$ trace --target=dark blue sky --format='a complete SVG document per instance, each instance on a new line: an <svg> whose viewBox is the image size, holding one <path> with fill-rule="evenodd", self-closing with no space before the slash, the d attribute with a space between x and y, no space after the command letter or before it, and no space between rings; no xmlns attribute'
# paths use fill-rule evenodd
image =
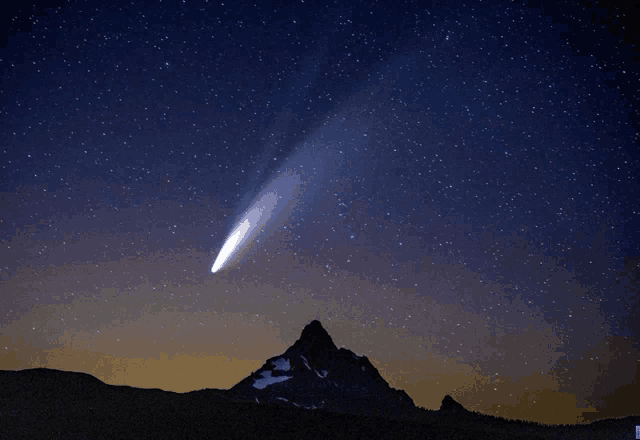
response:
<svg viewBox="0 0 640 440"><path fill-rule="evenodd" d="M560 420L574 420L583 399L603 415L621 415L622 406L606 406L602 396L633 382L638 360L639 168L638 145L638 52L633 10L602 4L584 6L550 2L522 5L493 1L478 3L298 3L74 3L52 8L28 6L10 12L1 55L2 225L2 324L45 351L41 333L25 321L39 306L70 308L85 295L101 304L122 301L131 309L175 310L176 315L194 307L201 313L238 315L236 325L247 326L246 316L258 316L290 335L316 317L339 340L360 343L335 321L374 330L380 318L386 323L378 336L368 355L391 366L400 355L385 345L391 331L407 331L405 352L418 359L455 358L481 376L530 377L538 372L555 381L540 388L577 396L575 404ZM313 170L313 186L283 229L262 239L246 259L217 278L208 271L234 221L279 169L290 168L301 151L316 155L304 165ZM629 368L616 379L602 379L599 366L578 381L577 367L603 346L609 355L606 368ZM556 351L527 355L519 352L527 326L555 337ZM429 405L415 373L402 380L415 400ZM173 290L162 295L121 293L135 284L152 291L169 280ZM109 316L82 321L90 335L120 314L115 305ZM479 392L458 396L481 411L499 411L478 403L493 400ZM181 270L163 260L186 254L193 265ZM4 368L29 365L25 348L11 347L22 361ZM97 272L75 284L70 273L85 272L84 265ZM284 289L259 307L255 297L275 289ZM132 275L124 285L109 279L114 270ZM193 292L205 287L210 298L194 304ZM460 394L469 383L441 378ZM44 278L50 287L33 287L47 270L63 271ZM506 404L508 416L517 417L519 404ZM59 331L79 335L77 327L65 323ZM134 269L123 269L131 259L145 260ZM148 323L148 339L163 333ZM533 420L556 420L542 410ZM227 298L229 284L238 294Z"/></svg>

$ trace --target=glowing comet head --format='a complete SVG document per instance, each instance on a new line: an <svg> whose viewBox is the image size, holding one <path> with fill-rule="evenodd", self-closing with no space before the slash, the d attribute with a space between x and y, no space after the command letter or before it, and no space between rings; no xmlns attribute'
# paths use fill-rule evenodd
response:
<svg viewBox="0 0 640 440"><path fill-rule="evenodd" d="M233 252L241 241L246 235L252 226L246 218L228 238L222 248L211 269L212 273L216 272L223 267L223 266L231 256Z"/></svg>
<svg viewBox="0 0 640 440"><path fill-rule="evenodd" d="M284 207L292 200L293 194L300 184L299 175L290 173L283 173L269 184L257 201L253 203L249 209L241 218L230 234L221 249L211 269L212 274L219 271L233 258L266 226L268 221L282 212Z"/></svg>

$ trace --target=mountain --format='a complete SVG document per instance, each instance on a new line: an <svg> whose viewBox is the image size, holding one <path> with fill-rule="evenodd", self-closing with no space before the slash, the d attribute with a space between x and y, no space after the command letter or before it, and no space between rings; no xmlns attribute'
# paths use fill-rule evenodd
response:
<svg viewBox="0 0 640 440"><path fill-rule="evenodd" d="M403 391L392 388L382 377L366 356L358 356L350 350L342 348L338 349L330 336L318 321L314 320L304 328L299 339L282 354L268 359L260 369L254 372L229 390L229 397L236 401L253 401L261 403L276 403L311 409L321 409L330 411L362 415L408 417L415 415L417 408L411 398Z"/></svg>

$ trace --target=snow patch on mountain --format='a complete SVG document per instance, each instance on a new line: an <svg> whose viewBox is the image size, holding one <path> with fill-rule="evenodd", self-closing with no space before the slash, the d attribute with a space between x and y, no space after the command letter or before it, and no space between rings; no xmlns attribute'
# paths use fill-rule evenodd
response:
<svg viewBox="0 0 640 440"><path fill-rule="evenodd" d="M287 371L289 371L291 367L289 359L282 357L272 361L271 362L274 366L274 370Z"/></svg>
<svg viewBox="0 0 640 440"><path fill-rule="evenodd" d="M266 387L275 383L282 382L288 380L292 378L292 376L275 376L275 377L271 375L271 371L268 370L261 373L262 378L255 380L253 386L258 389L263 389Z"/></svg>
<svg viewBox="0 0 640 440"><path fill-rule="evenodd" d="M322 378L326 378L328 374L329 373L325 370L322 370L322 373L320 373L316 370L314 370L314 371L318 377Z"/></svg>
<svg viewBox="0 0 640 440"><path fill-rule="evenodd" d="M308 409L317 409L319 408L314 405L309 406L295 403L294 401L293 404L296 407Z"/></svg>

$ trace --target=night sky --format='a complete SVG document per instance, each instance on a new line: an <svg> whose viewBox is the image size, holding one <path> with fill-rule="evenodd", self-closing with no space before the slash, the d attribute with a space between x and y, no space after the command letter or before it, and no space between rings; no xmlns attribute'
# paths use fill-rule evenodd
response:
<svg viewBox="0 0 640 440"><path fill-rule="evenodd" d="M294 343L307 323L318 318L339 346L369 357L392 387L405 389L418 406L436 410L446 393L472 411L549 423L574 423L640 413L640 319L638 294L640 261L639 57L631 8L551 2L522 5L506 2L334 2L104 2L90 1L49 8L28 5L2 14L0 128L0 370L45 367L89 373L108 383L177 391L230 387ZM279 172L294 169L303 179L297 195L268 233L259 234L241 260L212 275L211 267L234 223Z"/></svg>

